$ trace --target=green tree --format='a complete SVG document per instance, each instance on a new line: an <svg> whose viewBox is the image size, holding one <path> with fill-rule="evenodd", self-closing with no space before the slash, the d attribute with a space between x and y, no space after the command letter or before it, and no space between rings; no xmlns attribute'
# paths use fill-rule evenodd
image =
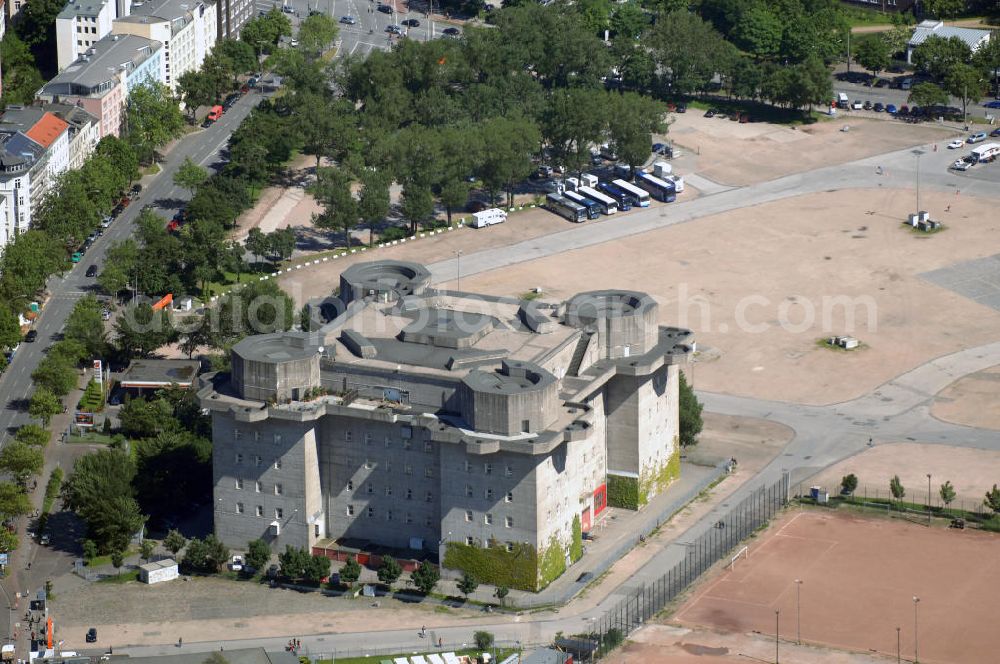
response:
<svg viewBox="0 0 1000 664"><path fill-rule="evenodd" d="M361 567L353 556L347 558L347 560L339 572L339 577L340 581L349 587L359 579L361 572Z"/></svg>
<svg viewBox="0 0 1000 664"><path fill-rule="evenodd" d="M971 57L971 51L968 45L958 37L943 38L935 36L931 36L914 49L912 57L913 64L917 70L926 71L938 81L942 81L955 64L968 63Z"/></svg>
<svg viewBox="0 0 1000 664"><path fill-rule="evenodd" d="M336 40L338 33L338 26L331 17L326 14L317 13L310 15L300 23L298 34L300 48L309 59L319 58L329 46Z"/></svg>
<svg viewBox="0 0 1000 664"><path fill-rule="evenodd" d="M64 326L63 331L64 338L79 342L84 347L85 357L96 358L103 356L107 349L107 345L102 316L102 305L93 294L89 294L77 301Z"/></svg>
<svg viewBox="0 0 1000 664"><path fill-rule="evenodd" d="M178 105L165 85L153 82L146 82L136 86L130 91L126 105L124 124L126 139L139 158L140 162L151 163L154 159L156 149L180 135L184 125L184 120Z"/></svg>
<svg viewBox="0 0 1000 664"><path fill-rule="evenodd" d="M858 479L856 475L852 473L843 477L841 483L842 493L849 495L853 494L858 485Z"/></svg>
<svg viewBox="0 0 1000 664"><path fill-rule="evenodd" d="M214 534L210 534L203 540L194 538L188 542L182 564L187 569L198 572L207 573L217 573L229 559L229 550L223 543L218 540Z"/></svg>
<svg viewBox="0 0 1000 664"><path fill-rule="evenodd" d="M921 4L922 10L929 16L944 19L953 19L960 15L967 7L967 0L923 0Z"/></svg>
<svg viewBox="0 0 1000 664"><path fill-rule="evenodd" d="M430 219L434 211L434 203L432 193L428 188L415 184L409 184L403 189L400 211L403 217L410 221L410 235L415 234L419 224L424 223Z"/></svg>
<svg viewBox="0 0 1000 664"><path fill-rule="evenodd" d="M248 542L248 548L245 559L247 565L255 570L260 571L264 569L269 561L271 556L270 546L263 539L256 539Z"/></svg>
<svg viewBox="0 0 1000 664"><path fill-rule="evenodd" d="M667 90L674 95L688 94L706 89L716 74L732 56L733 48L713 26L691 12L673 12L661 18L649 36L649 43L652 48Z"/></svg>
<svg viewBox="0 0 1000 664"><path fill-rule="evenodd" d="M286 545L285 551L279 555L280 572L282 576L290 580L295 580L303 578L310 561L310 555L303 549L294 547L290 545Z"/></svg>
<svg viewBox="0 0 1000 664"><path fill-rule="evenodd" d="M744 12L735 26L733 37L736 45L758 58L767 58L776 55L779 51L781 44L783 29L780 17L764 4L753 4L750 9Z"/></svg>
<svg viewBox="0 0 1000 664"><path fill-rule="evenodd" d="M121 431L125 436L131 439L137 439L150 438L170 428L173 423L172 418L173 410L171 404L164 398L154 397L149 399L139 396L125 401L119 412L119 423Z"/></svg>
<svg viewBox="0 0 1000 664"><path fill-rule="evenodd" d="M292 32L291 22L279 9L274 8L263 16L253 18L246 22L240 33L241 40L250 44L258 57L263 54L268 53L275 47L282 36L290 36Z"/></svg>
<svg viewBox="0 0 1000 664"><path fill-rule="evenodd" d="M890 490L894 499L899 500L905 497L905 490L897 474L890 481Z"/></svg>
<svg viewBox="0 0 1000 664"><path fill-rule="evenodd" d="M84 558L88 563L99 555L96 543L90 539L85 539L82 544L82 551Z"/></svg>
<svg viewBox="0 0 1000 664"><path fill-rule="evenodd" d="M164 310L155 311L149 303L141 303L124 308L121 316L115 321L116 345L125 355L131 357L147 357L161 347L176 340L179 335L170 323L169 314Z"/></svg>
<svg viewBox="0 0 1000 664"><path fill-rule="evenodd" d="M90 161L98 161L113 165L120 179L113 191L120 191L139 177L139 163L138 158L131 146L124 139L111 135L107 135L100 140L96 146L94 156Z"/></svg>
<svg viewBox="0 0 1000 664"><path fill-rule="evenodd" d="M509 588L504 585L500 585L495 588L494 597L498 599L502 608L504 606L505 600L509 593Z"/></svg>
<svg viewBox="0 0 1000 664"><path fill-rule="evenodd" d="M2 101L4 105L17 104L29 105L34 101L36 93L44 86L45 81L28 46L18 35L14 29L8 29L0 43L0 60L3 64L3 92Z"/></svg>
<svg viewBox="0 0 1000 664"><path fill-rule="evenodd" d="M466 600L478 588L479 584L478 580L473 575L468 572L464 572L457 585L458 590L465 596Z"/></svg>
<svg viewBox="0 0 1000 664"><path fill-rule="evenodd" d="M163 542L164 547L174 556L187 545L187 541L179 531L174 529L169 531Z"/></svg>
<svg viewBox="0 0 1000 664"><path fill-rule="evenodd" d="M476 631L474 634L474 640L478 649L482 651L488 651L493 647L494 641L494 637L493 633L486 631Z"/></svg>
<svg viewBox="0 0 1000 664"><path fill-rule="evenodd" d="M206 106L214 103L218 98L216 88L211 77L199 70L190 70L180 75L177 79L177 91L193 120L197 107Z"/></svg>
<svg viewBox="0 0 1000 664"><path fill-rule="evenodd" d="M5 245L0 263L0 297L16 311L27 307L28 302L35 300L37 295L43 288L49 276L65 266L67 257L65 246L61 244L60 240L40 230L30 230L15 236L13 241Z"/></svg>
<svg viewBox="0 0 1000 664"><path fill-rule="evenodd" d="M0 302L0 348L8 348L12 347L20 342L22 337L17 316L6 302Z"/></svg>
<svg viewBox="0 0 1000 664"><path fill-rule="evenodd" d="M478 170L484 182L491 193L502 189L507 192L507 207L513 206L513 192L515 185L528 177L533 169L532 157L540 145L541 135L535 123L526 119L497 117L486 121L480 127L483 149L483 159Z"/></svg>
<svg viewBox="0 0 1000 664"><path fill-rule="evenodd" d="M318 584L330 575L331 563L330 559L322 555L311 555L308 560L303 571L303 578L307 583Z"/></svg>
<svg viewBox="0 0 1000 664"><path fill-rule="evenodd" d="M931 82L924 82L913 85L908 96L908 103L916 105L920 107L928 107L947 104L949 100L948 94L939 86Z"/></svg>
<svg viewBox="0 0 1000 664"><path fill-rule="evenodd" d="M685 447L696 444L698 436L702 430L703 426L702 412L703 406L695 395L692 387L687 383L685 374L682 370L679 374L679 398L678 402L679 418L679 434L680 444Z"/></svg>
<svg viewBox="0 0 1000 664"><path fill-rule="evenodd" d="M984 501L984 505L996 513L1000 515L1000 490L996 484L994 484L992 490L986 492L986 495Z"/></svg>
<svg viewBox="0 0 1000 664"><path fill-rule="evenodd" d="M33 394L29 403L29 415L33 418L40 420L43 426L48 427L51 417L63 411L63 407L59 397L47 388L43 386L39 386ZM46 443L48 438L46 431Z"/></svg>
<svg viewBox="0 0 1000 664"><path fill-rule="evenodd" d="M136 467L128 453L120 449L107 449L82 456L75 462L73 472L65 483L63 497L66 508L76 512L87 525L87 537L95 541L100 551L107 552L116 549L125 550L132 538L146 521L134 496L132 483L136 475Z"/></svg>
<svg viewBox="0 0 1000 664"><path fill-rule="evenodd" d="M0 469L9 473L14 477L22 480L39 474L44 464L44 456L42 450L37 447L15 441L5 446L0 452Z"/></svg>
<svg viewBox="0 0 1000 664"><path fill-rule="evenodd" d="M244 243L245 249L257 257L266 258L270 249L271 244L268 238L257 226L250 229Z"/></svg>
<svg viewBox="0 0 1000 664"><path fill-rule="evenodd" d="M6 520L23 516L31 512L33 508L30 500L20 486L10 482L0 482L0 519Z"/></svg>
<svg viewBox="0 0 1000 664"><path fill-rule="evenodd" d="M188 190L193 196L198 188L208 179L208 174L207 170L193 162L190 157L185 157L185 159L178 168L173 177L173 184Z"/></svg>
<svg viewBox="0 0 1000 664"><path fill-rule="evenodd" d="M402 568L396 560L390 556L384 556L377 571L377 575L380 582L391 588L392 584L398 580L402 573Z"/></svg>
<svg viewBox="0 0 1000 664"><path fill-rule="evenodd" d="M124 563L124 559L125 555L123 551L119 549L114 549L111 553L111 561L112 565L116 570L117 574L120 575L120 570Z"/></svg>
<svg viewBox="0 0 1000 664"><path fill-rule="evenodd" d="M649 24L645 14L639 5L633 1L615 6L611 13L609 24L614 39L637 40Z"/></svg>
<svg viewBox="0 0 1000 664"><path fill-rule="evenodd" d="M176 513L184 504L211 499L210 488L212 481L211 456L211 443L209 439L194 435L193 431L177 431L179 424L169 413L165 417L171 430L134 443L137 450L136 456L137 472L140 478L135 487L136 496L144 512L156 517L162 518ZM165 401L157 398L153 403Z"/></svg>
<svg viewBox="0 0 1000 664"><path fill-rule="evenodd" d="M664 130L661 104L651 98L630 92L619 95L611 95L609 99L610 115L616 119L609 123L609 135L610 143L619 158L632 167L643 164L649 155L653 132L658 133Z"/></svg>
<svg viewBox="0 0 1000 664"><path fill-rule="evenodd" d="M340 169L328 168L330 169L319 169L315 192L316 200L323 208L322 212L314 216L313 223L320 228L344 231L346 246L351 247L351 230L356 227L359 217L358 201L353 196L350 186L350 178Z"/></svg>
<svg viewBox="0 0 1000 664"><path fill-rule="evenodd" d="M15 435L15 440L28 445L44 448L49 442L51 435L49 431L36 424L28 424L19 427Z"/></svg>
<svg viewBox="0 0 1000 664"><path fill-rule="evenodd" d="M422 563L410 575L414 586L422 593L426 595L430 594L440 579L440 573L437 567L429 563Z"/></svg>
<svg viewBox="0 0 1000 664"><path fill-rule="evenodd" d="M140 556L148 563L152 556L155 549L155 541L148 539L143 539L140 545Z"/></svg>
<svg viewBox="0 0 1000 664"><path fill-rule="evenodd" d="M266 240L271 254L281 260L286 260L292 256L296 245L296 237L293 228L282 228L274 231L268 234Z"/></svg>
<svg viewBox="0 0 1000 664"><path fill-rule="evenodd" d="M872 72L873 77L870 82L872 86L879 73L888 69L891 64L891 55L889 45L884 39L878 38L864 39L855 52L855 58L857 62L866 69Z"/></svg>
<svg viewBox="0 0 1000 664"><path fill-rule="evenodd" d="M939 493L941 499L946 508L956 497L956 492L951 482L947 481L940 486Z"/></svg>
<svg viewBox="0 0 1000 664"><path fill-rule="evenodd" d="M970 102L975 103L981 99L985 86L985 79L981 71L971 65L962 63L955 63L947 72L944 80L945 88L954 96L962 100L963 118L967 118L967 107Z"/></svg>
<svg viewBox="0 0 1000 664"><path fill-rule="evenodd" d="M236 74L251 72L257 69L258 63L254 49L251 45L244 41L229 39L222 39L217 42L212 51L212 55L227 63L229 68Z"/></svg>
<svg viewBox="0 0 1000 664"><path fill-rule="evenodd" d="M390 203L389 187L390 179L387 175L374 171L366 170L362 176L362 189L357 208L361 220L369 226L370 232L369 246L373 243L375 225L384 220L389 211Z"/></svg>

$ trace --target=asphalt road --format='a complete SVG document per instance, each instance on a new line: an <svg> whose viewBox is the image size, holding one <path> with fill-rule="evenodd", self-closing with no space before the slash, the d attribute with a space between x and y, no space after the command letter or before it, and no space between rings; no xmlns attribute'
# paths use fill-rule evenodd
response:
<svg viewBox="0 0 1000 664"><path fill-rule="evenodd" d="M407 4L402 0L388 0L384 3L394 9L392 14L376 11L378 3L371 0L289 0L283 4L277 0L257 0L256 5L259 12L266 12L273 8L290 7L295 11L289 15L294 27L312 11L319 11L339 22L343 16L352 16L358 21L354 25L339 23L341 55L364 56L373 51L388 49L392 43L385 29L389 24L401 25L408 38L423 41L442 36L442 30L450 26L437 15L432 22L422 11L408 11ZM416 27L402 26L402 21L415 18L421 24Z"/></svg>
<svg viewBox="0 0 1000 664"><path fill-rule="evenodd" d="M90 265L101 266L109 246L132 235L136 218L144 205L154 205L168 219L189 197L188 191L172 185L173 174L186 157L205 167L219 164L230 135L262 96L252 92L239 101L217 122L207 129L199 129L179 142L161 165L161 172L150 179L141 194L94 243L81 262L62 275L50 278L47 286L50 296L34 326L38 333L37 341L30 343L22 342L9 367L0 377L0 392L4 405L0 412L0 445L21 426L28 423L27 402L33 389L31 376L46 350L58 337L77 300L95 289L96 280L84 275Z"/></svg>
<svg viewBox="0 0 1000 664"><path fill-rule="evenodd" d="M910 105L908 98L910 91L886 87L882 88L875 88L862 84L845 82L834 79L833 84L834 93L843 92L847 93L851 100L878 102L885 104L893 104L899 107L903 105ZM991 97L985 97L978 103L969 105L967 110L970 117L982 119L988 115L1000 118L1000 109L987 109L982 105L991 101ZM961 109L962 105L960 99L952 97L948 105ZM838 110L842 117L849 117L851 111L844 111Z"/></svg>

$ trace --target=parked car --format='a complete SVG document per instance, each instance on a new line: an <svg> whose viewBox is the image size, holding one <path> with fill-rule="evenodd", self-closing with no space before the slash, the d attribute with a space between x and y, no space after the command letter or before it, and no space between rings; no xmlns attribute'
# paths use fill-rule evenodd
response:
<svg viewBox="0 0 1000 664"><path fill-rule="evenodd" d="M419 19L409 18L411 19L406 19L401 22L402 25L409 27L419 27L420 23Z"/></svg>
<svg viewBox="0 0 1000 664"><path fill-rule="evenodd" d="M294 7L293 7L289 5L285 5L280 9L284 13L290 14L294 14L296 13Z"/></svg>
<svg viewBox="0 0 1000 664"><path fill-rule="evenodd" d="M983 104L984 108L995 109L1000 109L1000 100L994 100Z"/></svg>
<svg viewBox="0 0 1000 664"><path fill-rule="evenodd" d="M872 102L870 100L866 100L863 105L863 110L871 110L873 106Z"/></svg>
<svg viewBox="0 0 1000 664"><path fill-rule="evenodd" d="M377 12L388 14L393 14L392 6L384 4L379 4L377 8Z"/></svg>
<svg viewBox="0 0 1000 664"><path fill-rule="evenodd" d="M34 342L37 338L37 330L31 329L25 334L24 341L30 343Z"/></svg>
<svg viewBox="0 0 1000 664"><path fill-rule="evenodd" d="M965 143L960 139L956 139L947 144L948 149L960 149L964 147Z"/></svg>
<svg viewBox="0 0 1000 664"><path fill-rule="evenodd" d="M874 105L872 110L879 113L884 111L885 109L884 105L880 102L876 102Z"/></svg>
<svg viewBox="0 0 1000 664"><path fill-rule="evenodd" d="M42 534L39 540L40 544L44 546L47 546L50 542L50 538L49 534L45 533L47 534Z"/></svg>
<svg viewBox="0 0 1000 664"><path fill-rule="evenodd" d="M111 319L112 315L111 311L108 309L103 309L102 312L102 319L103 321L107 321Z"/></svg>
<svg viewBox="0 0 1000 664"><path fill-rule="evenodd" d="M687 109L687 105L683 102L678 102L677 105L676 112L679 113L686 113Z"/></svg>
<svg viewBox="0 0 1000 664"><path fill-rule="evenodd" d="M966 140L967 143L972 144L980 142L985 141L987 137L987 132L977 132L970 135Z"/></svg>
<svg viewBox="0 0 1000 664"><path fill-rule="evenodd" d="M86 636L86 643L93 643L97 641L97 629L92 627L87 631Z"/></svg>
<svg viewBox="0 0 1000 664"><path fill-rule="evenodd" d="M952 164L951 168L955 170L964 171L968 170L971 167L971 163L962 159L958 159Z"/></svg>
<svg viewBox="0 0 1000 664"><path fill-rule="evenodd" d="M890 114L896 114L897 112L897 107L893 104L887 104L885 108L885 111Z"/></svg>
<svg viewBox="0 0 1000 664"><path fill-rule="evenodd" d="M295 48L299 47L299 40L296 38L291 38L289 42L290 47Z"/></svg>
<svg viewBox="0 0 1000 664"><path fill-rule="evenodd" d="M86 277L91 278L95 277L97 275L98 269L97 265L90 265L86 271Z"/></svg>
<svg viewBox="0 0 1000 664"><path fill-rule="evenodd" d="M884 88L888 86L890 82L886 79L882 79L880 78L875 80L874 87L877 88Z"/></svg>
<svg viewBox="0 0 1000 664"><path fill-rule="evenodd" d="M357 24L357 19L353 16L349 15L345 15L340 18L339 22L342 24L353 25Z"/></svg>
<svg viewBox="0 0 1000 664"><path fill-rule="evenodd" d="M903 115L907 115L910 113L911 109L906 105L902 105L899 109L899 114Z"/></svg>
<svg viewBox="0 0 1000 664"><path fill-rule="evenodd" d="M458 28L454 27L448 27L443 30L443 34L449 36L455 37L460 36L461 32Z"/></svg>
<svg viewBox="0 0 1000 664"><path fill-rule="evenodd" d="M240 555L234 555L230 564L230 569L237 572L242 571L244 566L244 558Z"/></svg>
<svg viewBox="0 0 1000 664"><path fill-rule="evenodd" d="M712 118L713 117L718 113L716 109L712 108L710 108L705 112L704 117L708 118Z"/></svg>
<svg viewBox="0 0 1000 664"><path fill-rule="evenodd" d="M1000 137L1000 128L997 128L990 132L990 137Z"/></svg>
<svg viewBox="0 0 1000 664"><path fill-rule="evenodd" d="M398 25L392 24L385 27L385 32L392 34L398 34L396 35L402 34L402 28Z"/></svg>

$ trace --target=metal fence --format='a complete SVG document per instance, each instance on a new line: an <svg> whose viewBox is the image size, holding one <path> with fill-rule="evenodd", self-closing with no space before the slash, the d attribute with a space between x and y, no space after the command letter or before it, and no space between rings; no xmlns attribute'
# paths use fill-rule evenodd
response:
<svg viewBox="0 0 1000 664"><path fill-rule="evenodd" d="M954 499L945 505L940 495L940 487L933 487L929 496L927 486L906 488L905 495L898 501L892 494L887 485L877 485L859 484L852 494L845 496L839 496L840 486L831 488L830 498L840 498L845 502L880 507L886 510L888 505L892 504L894 510L918 511L925 514L929 505L932 512L950 511L984 519L990 518L994 513L984 504L984 500ZM797 484L795 493L796 497L810 498L810 488Z"/></svg>
<svg viewBox="0 0 1000 664"><path fill-rule="evenodd" d="M640 534L644 536L651 534L663 524L667 522L714 482L727 473L728 460L716 465L711 473L706 474L700 481L690 487L683 493L673 494L670 502L661 506L658 513L638 513L628 517L635 520L629 537L624 537L618 545L602 554L600 559L595 562L586 558L577 565L567 568L565 574L575 576L585 572L590 573L566 586L557 593L550 591L535 595L527 595L508 600L507 606L521 609L532 609L566 604L585 588L594 578L598 577L637 545L636 537ZM454 577L458 578L461 574L456 573Z"/></svg>
<svg viewBox="0 0 1000 664"><path fill-rule="evenodd" d="M789 478L787 473L783 473L782 478L770 486L763 486L755 490L688 546L688 555L653 583L643 586L630 597L625 598L596 621L590 638L593 648L592 657L580 657L588 659L602 656L616 647L632 632L661 610L715 563L722 559L786 505L788 501Z"/></svg>

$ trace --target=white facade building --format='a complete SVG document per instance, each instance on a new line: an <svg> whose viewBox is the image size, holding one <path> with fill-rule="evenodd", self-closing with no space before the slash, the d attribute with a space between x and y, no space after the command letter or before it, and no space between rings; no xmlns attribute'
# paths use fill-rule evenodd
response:
<svg viewBox="0 0 1000 664"><path fill-rule="evenodd" d="M112 29L115 34L134 35L161 42L163 46L164 72L164 81L172 91L176 90L177 79L186 72L199 69L205 58L217 42L217 5L199 1L182 2L178 0L154 0L133 5L132 15L115 21Z"/></svg>
<svg viewBox="0 0 1000 664"><path fill-rule="evenodd" d="M115 0L72 0L56 18L57 67L61 72L102 38L111 32L113 20L117 17Z"/></svg>

